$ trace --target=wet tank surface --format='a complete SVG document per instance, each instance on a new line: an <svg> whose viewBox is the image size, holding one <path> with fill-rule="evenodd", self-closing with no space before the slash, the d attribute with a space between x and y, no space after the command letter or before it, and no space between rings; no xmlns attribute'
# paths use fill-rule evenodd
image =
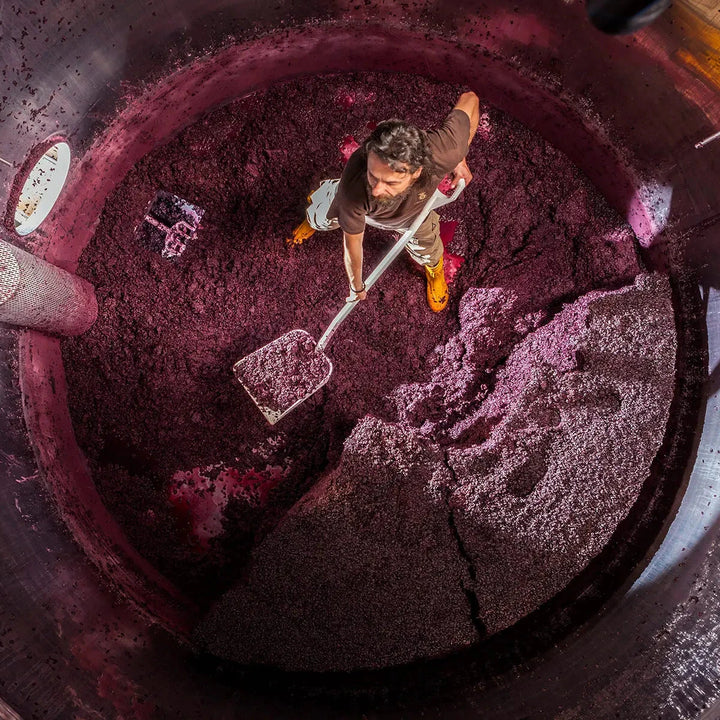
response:
<svg viewBox="0 0 720 720"><path fill-rule="evenodd" d="M630 38L608 38L590 26L579 3L512 8L490 3L440 10L429 5L279 6L275 9L167 3L154 7L95 5L48 12L42 7L3 9L3 25L18 29L7 46L9 92L3 135L6 162L18 167L50 134L68 137L75 158L61 203L40 230L14 242L95 283L101 318L86 335L66 341L37 332L3 329L4 537L2 696L23 717L231 717L351 717L415 713L427 717L699 717L718 695L714 674L717 393L714 227L717 148L693 145L715 132L717 98L704 49L712 40L693 11L682 6ZM317 124L305 97L326 92L327 153L287 176L281 222L292 224L321 165L340 166L343 120L356 135L391 104L376 93L437 98L430 111L407 104L407 113L438 121L462 86L476 90L485 105L487 137L473 150L477 192L447 214L449 249L465 261L454 280L455 304L447 318L427 316L409 302L414 323L429 322L410 374L383 365L384 392L363 393L363 406L344 411L359 370L350 363L321 399L292 421L314 440L297 440L310 459L284 495L272 468L289 468L274 456L237 468L230 448L209 447L202 431L178 428L171 413L186 401L156 381L222 357L227 365L283 327L225 314L228 296L179 293L193 273L206 288L228 271L241 291L244 266L222 266L233 253L235 227L273 237L272 261L290 265L288 294L310 267L333 261L331 241L323 236L291 250L263 213L250 223L248 209L280 184L271 169L299 167L281 136L271 147L251 143L261 125L236 128L231 119L284 106L296 113L299 139ZM604 470L626 494L595 507L615 518L592 531L593 513L577 518L577 535L596 536L560 572L546 553L506 555L474 537L477 507L506 528L535 489L521 484L557 450L558 416L534 402L568 390L581 409L583 388L559 388L554 377L537 378L539 366L572 373L650 381L650 392L622 427L650 453L635 482L621 460ZM252 638L255 648L276 632L280 648L290 629L276 622L297 608L273 603L287 579L311 595L347 566L339 557L324 566L313 531L357 551L365 514L391 485L411 501L428 475L437 494L408 523L405 537L374 532L364 539L414 568L424 532L436 543L428 597L443 618L442 633L423 604L386 643L359 643L342 653L356 634L346 619L380 596L382 607L402 607L408 586L359 582L339 593L333 631L308 653L303 643L246 657L237 651L239 638ZM253 503L229 503L236 534L224 549L212 532L204 540L158 499L175 474L176 489L202 480L220 453L227 483L252 470ZM442 407L437 387L458 393L455 375L442 366L458 344L487 333L507 336L495 359L476 347L477 372L502 366L487 390L489 403L505 410L519 394L536 413L496 433L497 412ZM206 209L198 235L176 262L121 245L160 186ZM531 173L539 201L566 231L533 239L522 224L501 233L501 201ZM260 432L220 376L197 405L232 418L226 440L245 422L248 453L260 446ZM192 631L208 605L215 608L201 628L204 647L218 657L290 668L296 672L244 670L193 652ZM143 367L152 330L192 349L183 370L167 353ZM597 364L608 330L621 317L617 338L633 339L620 365ZM406 348L408 344L379 305L367 310L372 331ZM224 212L229 198L213 196L211 181L240 168L234 216ZM544 261L553 267L553 281L524 296L522 269ZM149 410L134 409L131 373L139 371L159 398ZM619 388L584 387L608 427ZM423 281L400 262L390 290L408 297ZM504 492L474 496L468 468L496 477ZM507 146L494 135L513 138L515 181L504 186L485 163L508 168ZM320 283L302 318L323 325L315 307L333 288ZM324 529L316 510L343 497L345 526L330 512ZM225 130L227 154L209 173L202 168ZM573 223L595 229L584 249L571 239ZM472 230L485 221L481 248L493 250L494 276ZM494 458L471 449L495 431ZM200 348L198 317L219 344ZM164 327L180 296L188 313ZM557 191L543 164L566 173ZM513 456L502 449L520 436L529 441ZM5 191L11 199L16 176L6 164ZM443 348L433 367L422 364L434 346ZM593 337L592 317L613 319ZM425 642L401 647L423 625ZM563 242L574 259L563 276ZM229 576L241 566L248 573L239 585ZM262 571L285 562L283 578ZM319 552L311 574L301 560ZM159 296L137 297L157 282ZM112 290L135 273L146 278ZM288 545L303 556L289 563ZM389 457L402 469L386 474ZM57 39L43 28L64 27ZM340 340L333 352L354 350ZM294 619L306 627L314 615Z"/></svg>

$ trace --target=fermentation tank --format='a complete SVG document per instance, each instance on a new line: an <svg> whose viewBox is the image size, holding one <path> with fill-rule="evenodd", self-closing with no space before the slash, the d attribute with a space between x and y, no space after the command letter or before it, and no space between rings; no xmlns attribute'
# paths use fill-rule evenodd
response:
<svg viewBox="0 0 720 720"><path fill-rule="evenodd" d="M278 0L272 4L244 0L60 1L30 0L1 5L0 186L7 209L1 238L72 274L98 222L105 199L139 159L212 109L280 80L311 74L370 71L414 73L474 89L484 101L511 115L566 154L635 230L643 264L673 277L684 390L670 423L675 432L662 462L682 458L683 477L649 549L614 592L586 599L591 612L561 622L562 630L488 674L463 673L463 682L414 703L394 696L395 675L372 674L346 689L342 679L254 678L195 654L188 639L197 612L193 604L133 549L99 497L75 437L68 409L59 325L35 329L0 323L2 502L0 506L0 716L28 718L305 718L312 717L539 718L720 718L720 645L716 639L720 615L720 311L718 246L720 142L710 139L720 128L720 7L711 2L680 0L651 24L628 35L610 36L593 27L580 0L531 0L516 4L494 0L409 0ZM70 172L56 204L40 227L21 236L15 229L15 207L31 168L49 147L61 141L70 145ZM412 669L412 686L440 670L431 663ZM93 318L94 301L85 288L86 318Z"/></svg>

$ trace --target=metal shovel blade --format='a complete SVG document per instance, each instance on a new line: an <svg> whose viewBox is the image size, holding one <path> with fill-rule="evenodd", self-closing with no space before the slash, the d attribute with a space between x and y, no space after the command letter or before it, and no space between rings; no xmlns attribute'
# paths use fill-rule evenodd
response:
<svg viewBox="0 0 720 720"><path fill-rule="evenodd" d="M333 368L331 361L323 352L317 351L317 343L310 334L303 330L296 328L237 361L233 367L234 374L270 424L274 424L321 388L330 378Z"/></svg>

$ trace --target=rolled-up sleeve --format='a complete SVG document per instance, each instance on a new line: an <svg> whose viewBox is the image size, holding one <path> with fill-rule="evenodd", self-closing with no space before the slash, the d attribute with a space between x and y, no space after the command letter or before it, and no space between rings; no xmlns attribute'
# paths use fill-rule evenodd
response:
<svg viewBox="0 0 720 720"><path fill-rule="evenodd" d="M347 234L358 234L363 232L365 228L365 217L368 211L363 194L362 178L363 174L363 159L359 154L359 149L350 159L341 177L337 193L330 207L330 217L336 217L341 228Z"/></svg>
<svg viewBox="0 0 720 720"><path fill-rule="evenodd" d="M453 109L440 128L428 131L427 135L435 164L440 171L444 173L452 171L465 157L468 151L470 135L470 118L463 110Z"/></svg>
<svg viewBox="0 0 720 720"><path fill-rule="evenodd" d="M365 213L363 208L348 202L344 202L341 196L341 191L339 190L333 204L333 209L336 209L338 222L341 228L345 233L352 234L358 234L363 232L365 228Z"/></svg>

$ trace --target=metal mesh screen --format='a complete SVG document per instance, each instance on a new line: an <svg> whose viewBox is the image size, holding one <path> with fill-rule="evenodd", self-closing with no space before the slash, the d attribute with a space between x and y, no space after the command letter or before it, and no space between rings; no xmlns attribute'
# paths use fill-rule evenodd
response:
<svg viewBox="0 0 720 720"><path fill-rule="evenodd" d="M62 335L77 335L88 329L97 317L97 303L92 285L81 278L51 264L7 242L0 240L0 322L27 327Z"/></svg>

